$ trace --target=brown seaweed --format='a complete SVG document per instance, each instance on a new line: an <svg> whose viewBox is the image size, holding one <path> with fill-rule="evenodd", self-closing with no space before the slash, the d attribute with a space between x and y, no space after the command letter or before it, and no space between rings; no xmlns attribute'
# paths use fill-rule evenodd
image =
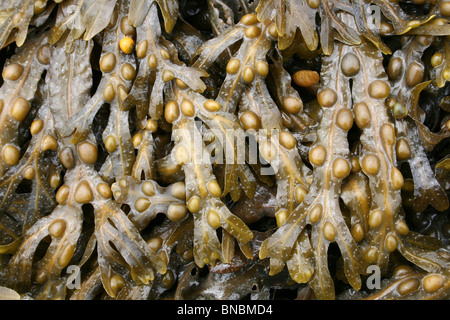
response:
<svg viewBox="0 0 450 320"><path fill-rule="evenodd" d="M221 0L177 1L173 0L13 0L0 4L0 160L0 299L70 299L74 300L239 299L449 299L450 228L449 213L450 177L449 149L450 1L274 0L247 1Z"/></svg>

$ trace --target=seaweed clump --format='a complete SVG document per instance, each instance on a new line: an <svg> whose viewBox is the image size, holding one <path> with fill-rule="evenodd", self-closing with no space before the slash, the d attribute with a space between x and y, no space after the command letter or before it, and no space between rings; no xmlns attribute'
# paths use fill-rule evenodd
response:
<svg viewBox="0 0 450 320"><path fill-rule="evenodd" d="M448 299L450 292L449 149L450 1L270 0L251 1L17 0L0 3L0 40L2 76L0 91L0 294L9 298L49 299Z"/></svg>

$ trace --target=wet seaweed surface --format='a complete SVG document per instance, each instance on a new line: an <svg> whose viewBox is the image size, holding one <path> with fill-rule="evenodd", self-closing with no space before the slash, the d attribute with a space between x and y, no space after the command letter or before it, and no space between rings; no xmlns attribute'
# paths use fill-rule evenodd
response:
<svg viewBox="0 0 450 320"><path fill-rule="evenodd" d="M448 299L450 294L450 224L449 217L450 171L450 1L332 0L13 0L0 2L0 201L0 299L124 300L189 299L257 300L364 299Z"/></svg>

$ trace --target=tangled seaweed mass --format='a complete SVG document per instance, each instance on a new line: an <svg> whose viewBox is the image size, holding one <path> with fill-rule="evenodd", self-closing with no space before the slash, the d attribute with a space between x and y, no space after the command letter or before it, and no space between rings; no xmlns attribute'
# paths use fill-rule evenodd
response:
<svg viewBox="0 0 450 320"><path fill-rule="evenodd" d="M15 299L448 299L450 295L450 84L450 1L424 0L246 0L8 0L0 3L0 183L0 297Z"/></svg>

